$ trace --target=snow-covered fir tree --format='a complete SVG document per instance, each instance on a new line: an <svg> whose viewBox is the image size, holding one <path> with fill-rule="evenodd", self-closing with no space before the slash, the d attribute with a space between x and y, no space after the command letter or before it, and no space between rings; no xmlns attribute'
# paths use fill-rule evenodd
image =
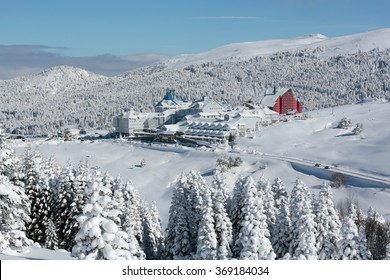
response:
<svg viewBox="0 0 390 280"><path fill-rule="evenodd" d="M77 170L75 170L75 202L77 209L78 213L81 213L84 206L87 200L88 199L86 195L85 190L87 184L91 179L91 174L89 168L88 160L87 158L85 159L81 159L78 166Z"/></svg>
<svg viewBox="0 0 390 280"><path fill-rule="evenodd" d="M227 199L228 195L226 193L225 185L221 179L215 176L213 181L211 191L214 216L215 227L214 225L217 241L217 259L228 259L232 257L231 249L233 244L232 224L226 210Z"/></svg>
<svg viewBox="0 0 390 280"><path fill-rule="evenodd" d="M277 259L282 259L285 255L289 253L290 244L292 239L291 224L290 214L288 202L283 199L280 204L274 227L274 234L271 239L273 248L275 252Z"/></svg>
<svg viewBox="0 0 390 280"><path fill-rule="evenodd" d="M237 207L242 207L236 211L232 212L232 220L238 220L233 226L233 230L236 231L234 243L234 248L233 252L238 259L250 259L254 260L261 259L274 259L275 255L270 240L270 236L267 224L267 218L264 213L263 204L263 193L257 189L256 185L252 177L250 176L239 180L236 185L236 189L232 200L238 203Z"/></svg>
<svg viewBox="0 0 390 280"><path fill-rule="evenodd" d="M0 175L4 175L8 177L11 182L15 185L19 186L24 187L24 183L23 182L24 178L24 174L23 172L21 163L19 159L9 145L6 134L3 129L0 123Z"/></svg>
<svg viewBox="0 0 390 280"><path fill-rule="evenodd" d="M131 181L126 182L126 183L122 189L121 180L114 182L114 199L117 204L119 202L118 208L119 206L122 211L121 219L122 229L130 235L134 235L138 243L141 245L143 244L143 238L144 230L143 232L142 205L142 201L139 194L137 189L133 185ZM122 194L122 198L120 198L119 189L121 189ZM120 204L123 203L123 206Z"/></svg>
<svg viewBox="0 0 390 280"><path fill-rule="evenodd" d="M285 184L283 182L280 178L276 178L271 186L274 197L274 201L276 210L276 212L280 209L282 205L284 205L288 203L288 195Z"/></svg>
<svg viewBox="0 0 390 280"><path fill-rule="evenodd" d="M207 183L199 172L191 170L188 174L182 174L176 183L169 212L169 219L165 237L165 258L169 259L176 258L191 258L196 254L197 246L199 225L202 218L202 212L203 198Z"/></svg>
<svg viewBox="0 0 390 280"><path fill-rule="evenodd" d="M198 238L197 245L197 249L195 258L203 260L212 260L217 259L217 251L218 247L217 240L217 236L215 230L215 226L214 213L212 203L211 191L208 188L205 192L202 208L202 217L199 226L197 240Z"/></svg>
<svg viewBox="0 0 390 280"><path fill-rule="evenodd" d="M268 228L272 239L274 229L273 229L275 222L276 218L277 210L275 207L275 204L274 195L270 181L263 176L261 176L258 181L257 186L258 190L261 191L262 195L262 204L263 209L267 209L264 212L267 218L267 222Z"/></svg>
<svg viewBox="0 0 390 280"><path fill-rule="evenodd" d="M190 232L189 223L187 219L187 198L189 195L189 187L186 179L186 175L183 173L176 183L171 201L169 212L169 218L168 225L166 229L165 238L165 242L164 259L189 258L191 253L190 240Z"/></svg>
<svg viewBox="0 0 390 280"><path fill-rule="evenodd" d="M319 194L317 202L317 206L315 210L315 220L317 227L316 241L316 245L318 252L318 258L324 260L329 260L337 257L337 249L336 245L340 237L340 233L341 223L337 212L334 206L331 193L330 186L326 184L322 188Z"/></svg>
<svg viewBox="0 0 390 280"><path fill-rule="evenodd" d="M212 190L214 193L217 189L220 192L223 197L224 204L225 203L226 203L230 196L230 194L227 188L226 180L222 172L220 172L216 170L214 174L213 179L211 184Z"/></svg>
<svg viewBox="0 0 390 280"><path fill-rule="evenodd" d="M314 216L312 208L312 197L306 185L301 180L297 179L291 193L290 200L291 225L292 239L289 252L292 258L299 259L306 259L310 260L319 258L318 257L316 246L316 225L314 220Z"/></svg>
<svg viewBox="0 0 390 280"><path fill-rule="evenodd" d="M30 215L31 219L31 222L28 227L28 235L33 241L38 243L42 246L45 246L48 238L52 239L56 239L55 232L51 231L47 231L49 224L49 220L51 220L54 205L51 199L52 195L52 189L50 185L49 177L47 175L48 171L45 171L46 164L43 162L39 171L39 177L34 188L34 192L30 193L32 201L35 201L31 206L31 211ZM47 236L46 233L48 233L52 236ZM55 230L55 227L50 229Z"/></svg>
<svg viewBox="0 0 390 280"><path fill-rule="evenodd" d="M338 254L338 259L345 260L357 260L362 259L360 255L358 239L358 230L356 225L353 219L352 215L348 215L343 218L341 229L341 239L337 242Z"/></svg>
<svg viewBox="0 0 390 280"><path fill-rule="evenodd" d="M154 201L150 208L144 203L142 210L142 218L143 236L143 240L142 247L145 253L147 260L158 260L162 258L162 254L164 246L164 237L159 216L159 214L156 203Z"/></svg>
<svg viewBox="0 0 390 280"><path fill-rule="evenodd" d="M360 254L362 260L370 260L372 259L372 255L369 249L368 249L365 229L362 225L358 230L358 235L357 242L359 247L358 250Z"/></svg>
<svg viewBox="0 0 390 280"><path fill-rule="evenodd" d="M47 222L47 225L45 229L45 242L44 246L45 248L54 250L58 249L58 242L57 231L54 223L50 217Z"/></svg>
<svg viewBox="0 0 390 280"><path fill-rule="evenodd" d="M371 206L368 211L366 220L365 221L365 229L367 241L367 245L374 259L378 260L380 259L384 259L386 255L386 247L390 240L389 226L387 225L383 216Z"/></svg>
<svg viewBox="0 0 390 280"><path fill-rule="evenodd" d="M79 224L76 219L80 212L80 207L77 206L78 199L77 201L78 186L75 182L75 178L76 172L70 159L63 168L59 176L57 183L57 191L56 204L53 211L53 220L56 224L59 248L71 251L74 244L75 236L79 229Z"/></svg>
<svg viewBox="0 0 390 280"><path fill-rule="evenodd" d="M30 211L29 207L28 198L22 187L12 184L6 176L0 174L0 250L3 252L15 252L19 253L23 252L26 247L30 246L33 242L26 235L26 224L30 222L29 211Z"/></svg>
<svg viewBox="0 0 390 280"><path fill-rule="evenodd" d="M120 223L120 217L121 211L117 209L113 208L111 186L107 174L104 179L97 169L93 175L93 180L87 184L86 192L91 194L87 203L84 207L83 212L78 218L80 225L80 229L76 236L76 243L72 250L72 255L80 259L143 259L144 255L140 248L138 243L134 236L130 236L125 232L121 230Z"/></svg>

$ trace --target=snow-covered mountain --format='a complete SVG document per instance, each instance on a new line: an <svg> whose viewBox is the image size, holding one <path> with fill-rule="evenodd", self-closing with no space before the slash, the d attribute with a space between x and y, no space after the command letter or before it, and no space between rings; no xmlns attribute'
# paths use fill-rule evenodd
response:
<svg viewBox="0 0 390 280"><path fill-rule="evenodd" d="M182 55L157 64L131 71L115 77L104 77L77 68L65 66L54 67L35 75L0 81L0 97L2 101L0 111L0 120L9 132L27 134L54 133L68 126L81 126L87 128L103 128L110 129L113 116L132 107L138 110L147 111L153 110L153 105L161 99L167 88L174 88L178 98L184 97L190 100L204 96L235 105L251 100L256 102L268 87L280 86L291 87L298 97L306 110L359 102L368 98L390 98L390 29L383 29L355 35L331 38L318 34L308 35L293 39L265 41L232 44L203 53L192 55Z"/></svg>
<svg viewBox="0 0 390 280"><path fill-rule="evenodd" d="M390 47L390 28L352 35L329 38L321 34L315 34L305 35L297 38L280 40L268 40L251 42L237 43L231 44L200 53L196 54L186 54L178 56L163 62L168 68L178 69L186 67L192 64L198 64L211 61L217 62L229 59L247 59L258 56L268 56L278 52L293 51L297 51L305 49L312 50L321 48L320 57L329 57L339 55L343 55L355 53L359 51L365 52L376 48L383 50Z"/></svg>
<svg viewBox="0 0 390 280"><path fill-rule="evenodd" d="M28 93L39 92L45 94L45 93L52 94L60 93L71 90L79 90L83 88L89 87L95 84L106 80L108 78L79 68L68 66L57 66L55 67L49 68L37 74L18 78L7 81L12 85L20 85L20 90Z"/></svg>

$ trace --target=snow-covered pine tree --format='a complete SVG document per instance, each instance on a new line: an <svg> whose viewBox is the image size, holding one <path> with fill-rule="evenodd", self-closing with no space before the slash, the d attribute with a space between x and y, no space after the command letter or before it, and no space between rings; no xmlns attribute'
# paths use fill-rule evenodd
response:
<svg viewBox="0 0 390 280"><path fill-rule="evenodd" d="M208 187L207 183L198 171L190 170L186 177L186 183L189 188L189 195L187 198L187 215L189 223L190 232L190 239L191 253L192 255L196 254L198 237L199 225L202 218L202 209L205 192Z"/></svg>
<svg viewBox="0 0 390 280"><path fill-rule="evenodd" d="M23 178L24 180L24 175L20 161L18 157L16 156L14 151L9 145L6 134L2 128L2 126L0 123L0 175L4 175L8 177L11 183L15 184L13 185L24 187Z"/></svg>
<svg viewBox="0 0 390 280"><path fill-rule="evenodd" d="M164 246L164 238L159 217L159 213L155 201L149 209L145 202L142 208L143 234L143 242L142 246L144 250L147 260L158 260L162 258L162 254Z"/></svg>
<svg viewBox="0 0 390 280"><path fill-rule="evenodd" d="M306 185L301 180L297 179L291 193L290 202L291 223L292 239L289 252L292 258L313 260L318 258L317 250L315 245L316 243L316 226L312 209L312 197Z"/></svg>
<svg viewBox="0 0 390 280"><path fill-rule="evenodd" d="M88 202L84 207L83 212L77 219L80 224L80 229L76 236L76 243L72 250L72 255L80 259L144 259L144 254L140 249L137 241L134 236L130 236L120 228L120 217L121 211L113 207L111 196L112 197L110 180L108 174L103 178L99 170L95 170L93 176L93 180L88 183L85 191L90 194Z"/></svg>
<svg viewBox="0 0 390 280"><path fill-rule="evenodd" d="M358 230L356 225L353 219L352 215L348 215L343 218L341 229L341 239L337 242L338 254L338 259L345 260L357 260L361 259L359 250L358 237Z"/></svg>
<svg viewBox="0 0 390 280"><path fill-rule="evenodd" d="M370 207L367 213L367 217L365 223L365 229L367 241L367 245L370 252L372 253L373 259L377 260L384 259L386 255L386 247L390 240L390 236L389 229L386 225L385 220L381 214L372 207Z"/></svg>
<svg viewBox="0 0 390 280"><path fill-rule="evenodd" d="M276 178L271 186L274 197L276 212L280 209L282 205L288 204L288 194L285 185L281 179L280 178Z"/></svg>
<svg viewBox="0 0 390 280"><path fill-rule="evenodd" d="M233 241L232 224L226 210L226 204L227 196L225 187L224 183L216 183L219 182L223 182L223 180L219 180L215 178L212 185L211 191L214 216L216 239L217 237L217 259L230 259L232 256L231 247L232 249Z"/></svg>
<svg viewBox="0 0 390 280"><path fill-rule="evenodd" d="M50 217L47 222L47 225L45 231L45 242L44 246L45 248L54 250L58 249L58 239L55 224Z"/></svg>
<svg viewBox="0 0 390 280"><path fill-rule="evenodd" d="M192 170L187 174L182 174L176 183L171 202L168 225L166 230L165 239L165 250L164 255L166 259L187 258L191 258L196 254L197 248L197 237L200 223L202 216L202 206L204 193L207 184L203 177L197 172Z"/></svg>
<svg viewBox="0 0 390 280"><path fill-rule="evenodd" d="M37 196L36 191L37 191L36 187L42 172L42 158L40 153L37 149L33 150L31 146L28 146L25 151L23 162L23 167L25 191L26 194L29 198L32 208L36 202Z"/></svg>
<svg viewBox="0 0 390 280"><path fill-rule="evenodd" d="M372 255L370 251L368 249L366 235L365 228L362 226L361 226L358 231L358 236L357 241L359 248L358 246L358 250L362 260L372 260Z"/></svg>
<svg viewBox="0 0 390 280"><path fill-rule="evenodd" d="M262 206L264 210L264 214L265 214L267 218L267 222L268 228L272 239L273 233L273 228L275 223L277 210L276 211L275 204L274 195L270 181L263 176L261 176L258 181L257 186L258 190L261 191L262 195Z"/></svg>
<svg viewBox="0 0 390 280"><path fill-rule="evenodd" d="M49 226L49 221L52 216L53 207L51 199L52 196L51 191L52 190L50 184L49 177L47 176L48 172L44 169L47 165L43 161L41 165L42 170L39 170L39 177L34 188L34 192L31 192L30 195L35 195L32 198L33 203L31 207L31 211L30 215L31 219L31 222L28 227L28 235L33 241L38 243L43 247L47 242L47 238L46 233ZM47 233L53 234L51 231Z"/></svg>
<svg viewBox="0 0 390 280"><path fill-rule="evenodd" d="M243 204L240 224L241 224L238 237L234 244L237 249L234 251L239 251L239 259L253 260L266 259L274 259L275 255L270 240L270 236L267 224L267 218L264 212L263 206L264 200L264 194L262 190L259 191L254 182L253 177L249 176L244 180L243 191Z"/></svg>
<svg viewBox="0 0 390 280"><path fill-rule="evenodd" d="M58 179L56 203L53 213L53 220L56 226L59 245L59 248L70 251L74 244L75 236L79 229L79 224L76 219L80 212L80 207L76 206L78 201L76 197L78 192L75 180L76 171L73 167L72 162L69 160L63 168Z"/></svg>
<svg viewBox="0 0 390 280"><path fill-rule="evenodd" d="M184 209L179 207L184 200L184 192L183 188L180 183L185 173L182 173L180 177L174 185L173 192L170 205L169 212L168 224L165 230L164 239L164 245L165 243L163 254L163 259L173 259L175 254L175 249L176 227L177 221L179 217L179 211Z"/></svg>
<svg viewBox="0 0 390 280"><path fill-rule="evenodd" d="M318 197L316 210L315 216L315 220L317 227L316 241L316 245L318 252L318 258L322 260L328 260L332 259L337 251L337 243L340 238L340 233L341 223L337 212L335 208L332 200L332 196L330 186L326 184L322 188L320 192Z"/></svg>
<svg viewBox="0 0 390 280"><path fill-rule="evenodd" d="M30 221L27 225L27 229L26 233L29 238L43 246L45 242L45 237L44 235L47 221L52 211L50 201L51 191L44 169L45 164L39 151L36 147L34 150L31 146L28 146L25 151L23 162L23 167L25 192L29 199L30 212Z"/></svg>
<svg viewBox="0 0 390 280"><path fill-rule="evenodd" d="M114 196L116 202L123 203L121 221L122 229L130 235L134 235L136 239L141 247L143 243L143 237L142 214L142 201L139 194L137 189L133 185L132 181L129 181L122 187L119 180L114 183ZM119 189L122 189L122 198L119 198L120 194L118 192ZM122 200L123 197L123 202L121 202ZM119 207L121 207L119 203Z"/></svg>
<svg viewBox="0 0 390 280"><path fill-rule="evenodd" d="M290 213L288 205L288 201L280 200L281 204L279 204L279 208L275 223L274 230L274 234L271 239L273 248L275 252L277 259L282 259L285 255L289 253L290 244L292 239L291 224Z"/></svg>
<svg viewBox="0 0 390 280"><path fill-rule="evenodd" d="M91 179L91 174L89 168L88 160L86 159L81 159L78 166L77 170L75 172L75 201L78 213L81 213L87 200L85 189L87 184Z"/></svg>
<svg viewBox="0 0 390 280"><path fill-rule="evenodd" d="M241 251L239 246L236 246L236 243L239 238L240 231L242 226L241 222L243 219L243 215L242 210L244 206L244 196L245 198L244 187L250 177L242 177L237 180L234 187L233 191L233 195L228 201L227 205L229 217L231 221L232 225L232 238L233 236L232 245L232 254L234 258L239 258L240 251Z"/></svg>
<svg viewBox="0 0 390 280"><path fill-rule="evenodd" d="M217 259L217 246L218 248L217 240L217 236L215 230L215 224L213 208L212 203L211 192L208 188L205 192L202 209L202 217L199 225L198 234L197 239L198 237L197 249L195 258L202 260L212 260Z"/></svg>
<svg viewBox="0 0 390 280"><path fill-rule="evenodd" d="M6 176L0 174L0 250L3 251L15 252L19 253L23 252L26 247L30 246L33 242L26 235L26 224L30 222L28 198L22 187L12 184Z"/></svg>
<svg viewBox="0 0 390 280"><path fill-rule="evenodd" d="M230 196L230 195L227 189L226 181L222 173L217 171L214 174L212 184L211 182L212 191L215 192L216 190L220 190L219 191L223 196L224 203L226 203Z"/></svg>

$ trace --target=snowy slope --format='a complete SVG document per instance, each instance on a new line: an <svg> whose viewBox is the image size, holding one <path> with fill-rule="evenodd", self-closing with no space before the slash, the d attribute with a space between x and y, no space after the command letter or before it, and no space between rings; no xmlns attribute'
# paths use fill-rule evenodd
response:
<svg viewBox="0 0 390 280"><path fill-rule="evenodd" d="M69 66L58 66L49 68L37 74L13 79L8 81L13 86L20 86L19 92L32 93L36 92L42 94L53 94L62 93L68 91L80 90L91 86L97 83L103 82L109 78L78 68ZM8 82L6 80L2 83Z"/></svg>
<svg viewBox="0 0 390 280"><path fill-rule="evenodd" d="M374 177L383 183L377 185L367 185L361 180L356 180L340 189L333 189L333 195L336 205L351 197L357 200L361 209L367 211L371 205L382 214L386 219L390 221L390 171L388 167L388 158L390 158L390 131L387 126L390 115L390 102L376 101L374 102L343 106L309 112L310 118L306 120L292 120L267 127L255 134L253 139L247 138L239 138L233 150L220 148L191 148L172 145L131 143L124 140L72 141L64 142L60 140L32 140L25 142L14 140L13 146L19 155L23 154L25 146L35 144L46 158L53 154L55 160L62 166L70 159L77 166L79 159L88 157L91 167L99 166L102 171L109 171L112 176L121 175L124 180L131 180L143 199L149 202L156 201L164 229L167 224L168 214L174 182L182 172L187 172L191 169L199 170L210 183L217 158L224 156L241 157L244 163L239 167L235 167L224 173L229 188L233 189L235 181L242 176L250 175L257 179L263 175L270 180L280 177L290 192L297 177L303 180L314 194L318 194L320 187L324 182L325 166L329 166L331 171L343 170L353 173L357 177ZM359 135L351 135L351 131L336 128L336 124L343 117L349 118L353 124L363 123L364 131ZM45 253L34 247L25 258L41 258ZM69 258L62 253L56 256L47 254L47 258ZM142 168L137 166L145 158L146 166ZM314 163L320 163L320 168L314 167ZM299 169L294 162L302 163ZM10 257L0 255L0 259Z"/></svg>
<svg viewBox="0 0 390 280"><path fill-rule="evenodd" d="M352 35L329 38L321 34L313 34L291 39L279 40L269 40L229 44L212 50L196 54L188 54L178 56L163 62L168 68L175 69L180 69L193 64L198 64L211 61L216 62L222 61L230 58L237 59L248 59L257 56L266 56L285 51L296 51L306 49L313 49L321 48L320 57L329 57L338 55L351 54L359 51L368 51L377 48L382 50L390 47L390 28Z"/></svg>

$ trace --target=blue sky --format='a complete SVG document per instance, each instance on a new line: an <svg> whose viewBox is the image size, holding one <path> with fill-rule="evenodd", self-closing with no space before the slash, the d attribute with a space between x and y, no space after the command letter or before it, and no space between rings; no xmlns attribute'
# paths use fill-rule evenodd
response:
<svg viewBox="0 0 390 280"><path fill-rule="evenodd" d="M203 51L229 43L270 39L285 39L313 33L321 33L329 37L358 33L376 29L390 27L390 0L384 0L241 0L80 0L53 1L40 0L1 0L0 5L0 79L24 74L61 63L69 64L105 74L112 75L141 64L156 60L160 56L138 55L148 53L172 56L184 53L194 53Z"/></svg>

